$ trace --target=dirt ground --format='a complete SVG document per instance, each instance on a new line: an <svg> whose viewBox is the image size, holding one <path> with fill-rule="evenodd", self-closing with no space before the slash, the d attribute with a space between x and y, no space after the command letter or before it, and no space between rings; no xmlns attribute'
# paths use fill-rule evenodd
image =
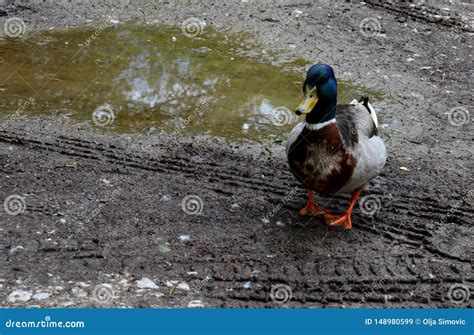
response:
<svg viewBox="0 0 474 335"><path fill-rule="evenodd" d="M387 127L384 131L390 156L385 169L363 195L373 197L377 211L369 216L355 206L352 231L329 227L318 218L298 218L297 211L305 204L305 194L289 171L283 152L285 143L268 146L227 142L218 138L178 138L167 135L116 135L95 130L83 125L69 126L54 118L3 120L0 129L0 199L19 194L21 214L12 215L0 210L0 306L101 307L425 307L472 307L473 269L473 124L468 113L473 107L472 6L461 2L436 6L410 3L380 5L378 1L333 3L328 1L257 1L197 3L193 1L165 2L138 1L121 10L104 4L86 5L7 5L7 17L22 17L30 33L51 27L94 25L107 18L179 25L190 16L202 18L219 32L253 32L256 43L272 39L271 49L293 51L294 57L334 65L337 77L389 93L389 97L376 106ZM344 211L348 196L319 199L334 211ZM376 35L359 28L364 18L374 18L380 25ZM183 200L190 195L198 196L197 208L182 209Z"/></svg>

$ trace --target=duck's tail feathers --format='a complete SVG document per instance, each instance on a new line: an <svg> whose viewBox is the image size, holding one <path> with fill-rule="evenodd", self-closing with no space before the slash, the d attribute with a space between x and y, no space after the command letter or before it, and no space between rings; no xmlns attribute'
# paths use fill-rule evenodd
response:
<svg viewBox="0 0 474 335"><path fill-rule="evenodd" d="M359 104L364 106L366 108L373 120L376 128L378 128L378 121L377 116L375 110L371 104L369 102L369 98L365 96L362 96L358 102L355 98L354 100L350 102L351 105L355 105Z"/></svg>

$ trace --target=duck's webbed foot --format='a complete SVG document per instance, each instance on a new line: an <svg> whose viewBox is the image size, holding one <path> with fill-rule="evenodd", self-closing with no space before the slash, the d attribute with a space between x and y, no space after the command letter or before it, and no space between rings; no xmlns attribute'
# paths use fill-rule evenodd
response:
<svg viewBox="0 0 474 335"><path fill-rule="evenodd" d="M313 198L312 191L308 189L308 195L307 202L306 206L299 211L299 216L304 216L308 214L309 213L313 216L317 216L322 215L325 213L329 213L329 210L317 204L316 203Z"/></svg>

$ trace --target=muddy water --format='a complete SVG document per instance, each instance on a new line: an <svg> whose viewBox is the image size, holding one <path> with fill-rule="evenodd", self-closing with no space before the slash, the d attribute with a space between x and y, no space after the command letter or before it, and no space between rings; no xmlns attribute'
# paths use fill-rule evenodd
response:
<svg viewBox="0 0 474 335"><path fill-rule="evenodd" d="M52 31L19 40L0 40L0 116L26 117L39 114L53 114L71 122L88 122L107 131L148 133L162 130L184 134L209 134L240 140L248 139L262 141L283 139L298 119L290 112L299 101L304 73L292 70L302 61L280 62L277 54L270 55L254 46L246 44L244 37L220 35L208 29L201 35L191 38L184 36L180 29L168 27L104 26L99 29L83 28L64 31ZM339 101L347 101L366 93L374 97L374 93L346 82L339 82ZM272 58L280 65L270 65Z"/></svg>

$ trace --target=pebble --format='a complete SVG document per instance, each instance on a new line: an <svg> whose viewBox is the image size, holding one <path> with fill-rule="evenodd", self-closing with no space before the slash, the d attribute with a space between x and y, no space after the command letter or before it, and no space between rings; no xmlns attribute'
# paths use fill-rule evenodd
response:
<svg viewBox="0 0 474 335"><path fill-rule="evenodd" d="M69 307L74 305L76 304L72 301L68 301L61 303L61 306L64 307Z"/></svg>
<svg viewBox="0 0 474 335"><path fill-rule="evenodd" d="M190 276L197 276L198 274L198 272L194 271L191 271L187 272L187 275Z"/></svg>
<svg viewBox="0 0 474 335"><path fill-rule="evenodd" d="M169 280L171 281L166 281L165 285L168 287L176 287L176 289L184 290L188 291L190 290L190 286L186 283L184 282L180 282L176 280Z"/></svg>
<svg viewBox="0 0 474 335"><path fill-rule="evenodd" d="M25 302L30 300L33 294L32 292L21 290L15 290L8 296L7 301L13 303L18 301Z"/></svg>
<svg viewBox="0 0 474 335"><path fill-rule="evenodd" d="M185 283L186 282L182 282L178 284L177 289L188 291L190 290L190 288L189 284Z"/></svg>
<svg viewBox="0 0 474 335"><path fill-rule="evenodd" d="M104 178L100 180L101 182L107 185L110 185L112 183L107 179Z"/></svg>
<svg viewBox="0 0 474 335"><path fill-rule="evenodd" d="M303 15L303 11L297 9L292 12L292 13L294 17L299 17L302 13Z"/></svg>
<svg viewBox="0 0 474 335"><path fill-rule="evenodd" d="M168 287L174 287L178 282L179 281L173 280L167 280L165 284Z"/></svg>
<svg viewBox="0 0 474 335"><path fill-rule="evenodd" d="M15 246L17 247L13 247L9 250L9 254L12 255L14 255L16 253L20 250L24 250L24 247L22 246Z"/></svg>
<svg viewBox="0 0 474 335"><path fill-rule="evenodd" d="M171 197L167 195L163 195L160 199L161 202L167 202L171 200Z"/></svg>
<svg viewBox="0 0 474 335"><path fill-rule="evenodd" d="M80 288L72 288L72 290L71 290L74 295L80 298L88 297L87 296L87 292L84 290Z"/></svg>
<svg viewBox="0 0 474 335"><path fill-rule="evenodd" d="M202 301L198 300L192 300L194 301L190 301L187 306L189 308L202 308L204 307L204 303L203 305Z"/></svg>
<svg viewBox="0 0 474 335"><path fill-rule="evenodd" d="M155 289L159 288L153 281L148 278L145 277L137 281L137 287L140 288L144 288Z"/></svg>
<svg viewBox="0 0 474 335"><path fill-rule="evenodd" d="M159 245L159 252L163 253L167 253L171 251L171 248L170 248L168 243L163 244Z"/></svg>
<svg viewBox="0 0 474 335"><path fill-rule="evenodd" d="M246 289L250 289L252 286L252 282L248 281L244 283L244 288Z"/></svg>
<svg viewBox="0 0 474 335"><path fill-rule="evenodd" d="M179 238L181 241L188 241L190 240L190 236L188 235L180 235Z"/></svg>
<svg viewBox="0 0 474 335"><path fill-rule="evenodd" d="M33 299L38 300L42 300L49 299L50 295L49 293L43 292L39 292L41 293L37 293L32 296Z"/></svg>

